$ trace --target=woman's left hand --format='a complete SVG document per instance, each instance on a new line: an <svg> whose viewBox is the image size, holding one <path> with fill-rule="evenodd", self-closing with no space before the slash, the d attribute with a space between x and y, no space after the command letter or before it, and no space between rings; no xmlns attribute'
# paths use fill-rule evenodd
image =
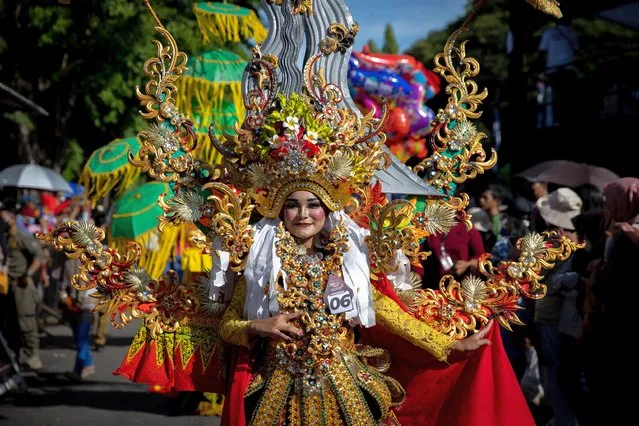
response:
<svg viewBox="0 0 639 426"><path fill-rule="evenodd" d="M494 320L490 320L486 327L478 332L469 337L465 339L457 341L453 346L453 349L459 351L472 351L477 349L485 345L490 345L491 341L485 338L485 336L490 330L493 325Z"/></svg>

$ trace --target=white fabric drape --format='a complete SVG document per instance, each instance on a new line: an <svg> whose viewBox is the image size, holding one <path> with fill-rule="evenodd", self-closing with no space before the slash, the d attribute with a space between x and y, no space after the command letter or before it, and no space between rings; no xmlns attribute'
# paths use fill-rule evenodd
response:
<svg viewBox="0 0 639 426"><path fill-rule="evenodd" d="M285 277L281 267L281 261L275 252L276 234L280 219L270 219L264 218L254 226L254 240L249 253L244 274L247 285L247 293L244 311L244 317L250 320L267 318L279 312L279 306L277 302L277 279L280 273ZM355 309L347 313L346 317L365 327L371 327L375 325L375 317L370 286L370 275L368 255L368 249L365 242L368 231L360 227L342 211L329 213L323 232L329 232L343 219L346 227L349 239L349 250L344 254L342 270L344 282L353 291ZM268 291L264 290L268 285Z"/></svg>

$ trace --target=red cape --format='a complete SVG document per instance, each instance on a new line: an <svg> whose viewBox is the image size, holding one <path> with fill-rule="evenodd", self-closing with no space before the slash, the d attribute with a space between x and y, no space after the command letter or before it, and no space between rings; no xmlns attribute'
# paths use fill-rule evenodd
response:
<svg viewBox="0 0 639 426"><path fill-rule="evenodd" d="M471 353L452 352L447 363L440 362L423 350L378 326L367 329L360 329L363 344L386 349L391 353L391 367L387 374L399 381L407 392L407 399L395 412L402 426L535 426L534 422L526 401L504 349L498 326L494 325L488 334L491 344ZM376 289L396 302L402 309L407 310L396 294L391 283L385 276L373 283Z"/></svg>
<svg viewBox="0 0 639 426"><path fill-rule="evenodd" d="M498 326L494 326L488 334L492 344L484 347L473 353L453 353L449 358L449 364L440 362L419 348L391 334L378 326L373 328L361 330L363 343L376 347L383 347L391 353L391 367L387 374L396 379L403 385L407 393L407 398L404 404L395 411L402 426L534 426L534 422L520 387L504 350Z"/></svg>

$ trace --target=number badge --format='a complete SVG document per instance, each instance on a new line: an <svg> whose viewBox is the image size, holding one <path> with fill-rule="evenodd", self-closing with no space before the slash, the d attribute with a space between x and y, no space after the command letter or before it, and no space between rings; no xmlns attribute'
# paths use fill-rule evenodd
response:
<svg viewBox="0 0 639 426"><path fill-rule="evenodd" d="M353 303L353 292L342 279L335 275L331 275L328 280L324 296L325 303L329 308L331 314L337 314L351 311L354 308Z"/></svg>

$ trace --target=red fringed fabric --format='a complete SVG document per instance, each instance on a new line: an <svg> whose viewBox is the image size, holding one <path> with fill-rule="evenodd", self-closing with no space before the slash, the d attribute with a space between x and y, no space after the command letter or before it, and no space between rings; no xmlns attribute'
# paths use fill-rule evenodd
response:
<svg viewBox="0 0 639 426"><path fill-rule="evenodd" d="M182 351L186 345L173 343L167 344L166 340L172 338L168 333L158 338L160 340L146 340L146 333L138 333L121 365L113 374L121 375L134 382L158 386L169 391L195 391L219 393L224 393L226 382L224 375L224 366L220 364L221 348L212 349L210 344L190 346L189 354L185 357L186 363L182 363ZM163 351L163 355L158 357L157 350ZM158 348L158 341L163 343ZM204 357L202 350L206 350Z"/></svg>

